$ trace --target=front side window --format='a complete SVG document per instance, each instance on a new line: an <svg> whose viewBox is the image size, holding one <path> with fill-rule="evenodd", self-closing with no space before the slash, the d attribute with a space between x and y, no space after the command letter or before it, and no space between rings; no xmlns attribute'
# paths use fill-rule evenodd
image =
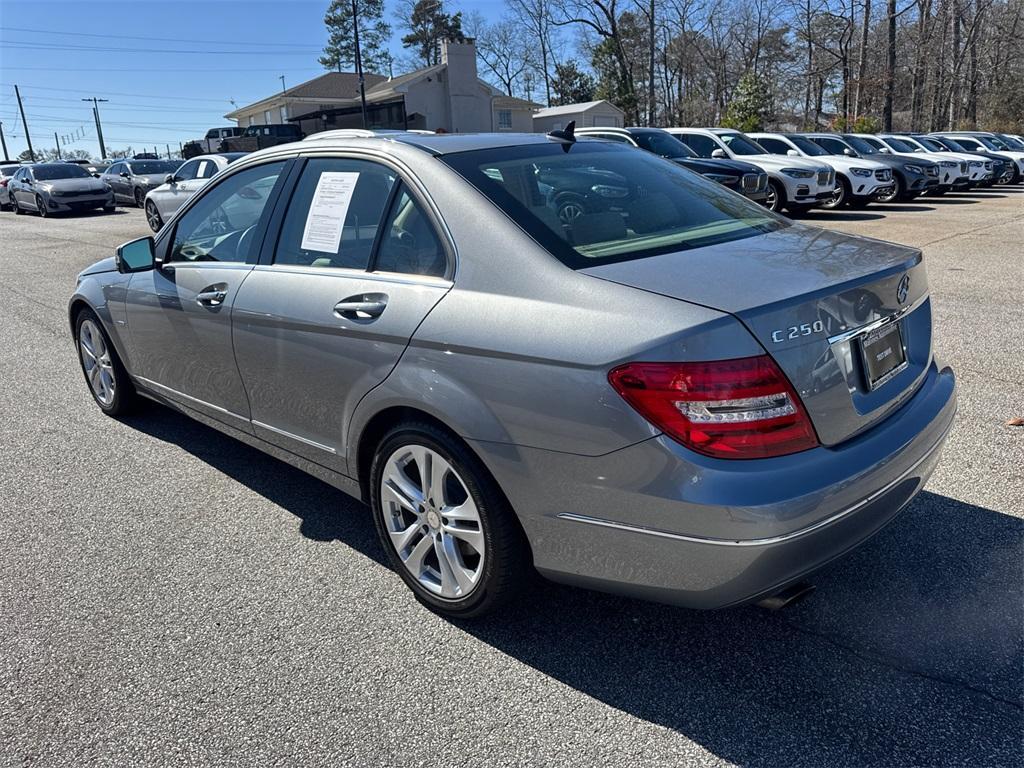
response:
<svg viewBox="0 0 1024 768"><path fill-rule="evenodd" d="M836 155L843 155L846 149L851 148L841 140L827 137L816 137L813 141L825 149L828 153Z"/></svg>
<svg viewBox="0 0 1024 768"><path fill-rule="evenodd" d="M308 161L292 195L279 237L274 260L276 264L357 269L366 269L391 190L397 179L395 172L384 166L367 161L336 158L315 158Z"/></svg>
<svg viewBox="0 0 1024 768"><path fill-rule="evenodd" d="M899 139L893 138L888 138L886 141L889 146L893 151L901 153L912 153L920 151L912 145Z"/></svg>
<svg viewBox="0 0 1024 768"><path fill-rule="evenodd" d="M773 154L784 155L792 148L782 140L773 138L763 137L758 139L759 144Z"/></svg>
<svg viewBox="0 0 1024 768"><path fill-rule="evenodd" d="M511 110L498 110L498 128L502 130L512 130L512 114Z"/></svg>
<svg viewBox="0 0 1024 768"><path fill-rule="evenodd" d="M177 172L175 172L175 176L178 181L184 181L196 179L199 166L199 161L189 161L179 168Z"/></svg>
<svg viewBox="0 0 1024 768"><path fill-rule="evenodd" d="M739 133L727 133L719 135L721 139L734 154L746 156L753 155L766 154L765 150L755 142L744 135Z"/></svg>
<svg viewBox="0 0 1024 768"><path fill-rule="evenodd" d="M244 262L254 254L253 234L285 166L284 160L250 168L236 174L207 190L181 218L176 228L168 259L172 261L218 262Z"/></svg>
<svg viewBox="0 0 1024 768"><path fill-rule="evenodd" d="M713 139L701 134L685 133L683 134L678 134L677 138L683 142L693 150L699 156L705 158L711 158L713 151L720 148L717 142Z"/></svg>
<svg viewBox="0 0 1024 768"><path fill-rule="evenodd" d="M792 136L788 139L807 156L823 156L828 154L826 151L809 139L799 136ZM759 144L764 144L760 140Z"/></svg>
<svg viewBox="0 0 1024 768"><path fill-rule="evenodd" d="M439 277L445 276L447 262L446 253L428 217L416 199L403 187L397 196L384 229L374 267L375 271Z"/></svg>
<svg viewBox="0 0 1024 768"><path fill-rule="evenodd" d="M684 143L667 133L659 131L640 131L633 134L634 140L639 147L665 158L691 158L695 155Z"/></svg>
<svg viewBox="0 0 1024 768"><path fill-rule="evenodd" d="M601 142L578 142L565 151L560 144L539 144L455 153L440 157L554 256L574 269L742 239L789 226L782 218L708 180L649 154Z"/></svg>

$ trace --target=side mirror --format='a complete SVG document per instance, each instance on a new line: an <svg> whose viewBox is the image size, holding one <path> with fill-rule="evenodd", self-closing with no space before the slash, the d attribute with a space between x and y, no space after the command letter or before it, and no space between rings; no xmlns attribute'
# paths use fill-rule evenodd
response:
<svg viewBox="0 0 1024 768"><path fill-rule="evenodd" d="M119 177L130 178L130 174L126 171L122 171L119 173Z"/></svg>
<svg viewBox="0 0 1024 768"><path fill-rule="evenodd" d="M164 179L164 183L168 184L172 184L176 182L176 176L173 174L167 174Z"/></svg>
<svg viewBox="0 0 1024 768"><path fill-rule="evenodd" d="M880 147L879 152L885 154L892 154L892 152L889 148L885 147L886 148L881 148Z"/></svg>
<svg viewBox="0 0 1024 768"><path fill-rule="evenodd" d="M100 178L101 174L98 172L92 172L91 175L95 178Z"/></svg>
<svg viewBox="0 0 1024 768"><path fill-rule="evenodd" d="M848 147L843 149L843 155L850 157L854 157L855 155L854 151Z"/></svg>
<svg viewBox="0 0 1024 768"><path fill-rule="evenodd" d="M727 159L727 155L726 155L725 151L720 148L716 148L711 152L711 157L715 159Z"/></svg>
<svg viewBox="0 0 1024 768"><path fill-rule="evenodd" d="M155 246L153 237L144 237L121 245L116 252L115 262L119 272L124 274L145 271L153 268L155 264Z"/></svg>
<svg viewBox="0 0 1024 768"><path fill-rule="evenodd" d="M786 153L787 156L800 156L799 152L797 150L793 149L788 149Z"/></svg>

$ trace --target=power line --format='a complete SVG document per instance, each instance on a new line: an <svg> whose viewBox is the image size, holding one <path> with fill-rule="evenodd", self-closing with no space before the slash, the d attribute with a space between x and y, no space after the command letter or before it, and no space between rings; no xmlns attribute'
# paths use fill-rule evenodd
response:
<svg viewBox="0 0 1024 768"><path fill-rule="evenodd" d="M42 50L70 50L84 52L142 53L153 54L153 48L139 48L96 46L86 46L70 44L56 45L41 43L30 43L0 39L0 43L9 49ZM191 54L259 56L266 56L268 52L251 50L241 51L230 51L203 49L161 49L160 54ZM320 49L311 49L274 51L274 55L300 55L307 56L320 52Z"/></svg>
<svg viewBox="0 0 1024 768"><path fill-rule="evenodd" d="M148 36L135 36L122 33L118 30L117 35L122 38L164 42L181 42L197 44L221 44L272 47L300 47L303 43L261 42L247 40L243 42L218 40L200 40L193 38L167 38ZM0 25L0 30L83 37L91 37L109 39L111 34L88 33L75 31L66 31L48 30L29 28L11 27L4 25Z"/></svg>
<svg viewBox="0 0 1024 768"><path fill-rule="evenodd" d="M304 72L323 71L322 67L306 67L289 69L273 68L252 68L248 67L236 68L224 68L218 67L216 72ZM141 68L132 66L131 72L162 72L171 74L176 73L201 73L210 74L211 70L207 68L184 69L164 67L156 68ZM30 71L67 71L67 67L38 67L12 66L5 63L4 67L9 70ZM125 72L125 67L95 68L85 68L75 67L75 72Z"/></svg>
<svg viewBox="0 0 1024 768"><path fill-rule="evenodd" d="M209 101L219 103L223 103L224 99L215 99L207 97L181 96L171 96L163 95L158 97L151 94L147 94L106 91L107 95L135 97L142 98L148 98L156 100L174 100L189 101L193 102L198 101ZM33 90L43 90L59 92L80 93L82 88L58 88L43 86L25 86ZM0 85L5 86L12 86L13 83L2 82Z"/></svg>

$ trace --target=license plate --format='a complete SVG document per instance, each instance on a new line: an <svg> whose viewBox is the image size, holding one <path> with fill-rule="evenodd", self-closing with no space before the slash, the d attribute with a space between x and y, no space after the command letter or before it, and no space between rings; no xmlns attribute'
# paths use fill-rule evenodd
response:
<svg viewBox="0 0 1024 768"><path fill-rule="evenodd" d="M860 345L869 389L874 390L899 373L907 364L900 323L896 322L886 326L863 337Z"/></svg>

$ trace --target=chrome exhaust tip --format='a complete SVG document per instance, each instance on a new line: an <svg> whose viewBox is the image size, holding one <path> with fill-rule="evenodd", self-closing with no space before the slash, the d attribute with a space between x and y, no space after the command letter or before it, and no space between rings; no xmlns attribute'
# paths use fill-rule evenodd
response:
<svg viewBox="0 0 1024 768"><path fill-rule="evenodd" d="M773 612L779 611L801 600L816 590L816 586L804 580L790 585L779 591L756 602L757 606Z"/></svg>

